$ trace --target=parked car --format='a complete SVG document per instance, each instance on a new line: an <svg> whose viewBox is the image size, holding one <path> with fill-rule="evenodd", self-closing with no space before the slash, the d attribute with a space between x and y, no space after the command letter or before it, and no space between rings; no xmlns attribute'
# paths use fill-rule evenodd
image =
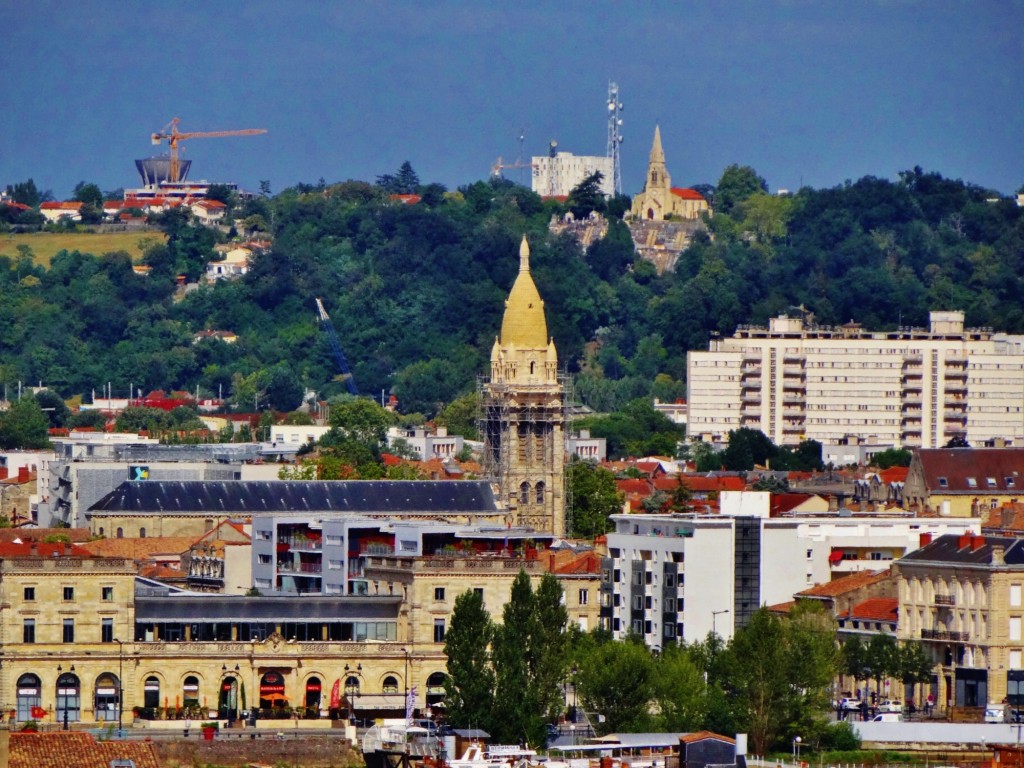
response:
<svg viewBox="0 0 1024 768"><path fill-rule="evenodd" d="M838 709L842 711L859 711L861 707L861 702L858 698L846 697L839 701Z"/></svg>
<svg viewBox="0 0 1024 768"><path fill-rule="evenodd" d="M1006 709L1004 705L998 704L988 704L984 714L984 723L1002 723L1006 721Z"/></svg>
<svg viewBox="0 0 1024 768"><path fill-rule="evenodd" d="M902 722L903 718L902 714L897 712L882 712L873 718L873 722Z"/></svg>
<svg viewBox="0 0 1024 768"><path fill-rule="evenodd" d="M878 711L881 713L903 713L903 703L899 700L894 700L888 699L881 702L878 707Z"/></svg>

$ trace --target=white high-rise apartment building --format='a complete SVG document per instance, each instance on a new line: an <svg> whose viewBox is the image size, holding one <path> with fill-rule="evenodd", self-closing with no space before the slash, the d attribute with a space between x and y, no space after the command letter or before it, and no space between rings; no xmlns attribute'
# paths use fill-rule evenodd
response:
<svg viewBox="0 0 1024 768"><path fill-rule="evenodd" d="M595 156L576 156L569 152L558 152L553 156L535 156L531 158L533 168L532 190L542 196L567 196L573 188L586 178L599 170L603 175L600 187L602 193L609 197L614 195L613 180L613 161L611 157Z"/></svg>
<svg viewBox="0 0 1024 768"><path fill-rule="evenodd" d="M854 323L828 328L805 324L803 319L784 316L771 319L769 328L741 326L732 337L712 340L708 351L691 351L688 355L689 434L711 441L727 440L728 431L743 427L761 430L777 445L793 445L810 438L830 446L852 438L884 445L931 448L942 447L954 436L964 436L972 446L989 443L1024 444L1024 338L993 333L989 328L965 329L962 311L931 312L929 330L904 328L890 332L867 332Z"/></svg>

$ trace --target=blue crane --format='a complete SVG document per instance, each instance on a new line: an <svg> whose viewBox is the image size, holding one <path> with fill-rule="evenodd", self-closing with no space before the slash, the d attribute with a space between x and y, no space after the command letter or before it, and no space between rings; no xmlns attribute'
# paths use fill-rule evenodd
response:
<svg viewBox="0 0 1024 768"><path fill-rule="evenodd" d="M343 351L339 340L329 316L320 298L315 298L320 322L326 328L334 356L343 377L349 393L353 395L359 395L353 375Z"/></svg>

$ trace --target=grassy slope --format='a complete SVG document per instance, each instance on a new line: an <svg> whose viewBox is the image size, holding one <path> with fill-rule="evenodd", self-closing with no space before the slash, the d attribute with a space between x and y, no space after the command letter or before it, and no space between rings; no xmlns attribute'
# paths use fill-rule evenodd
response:
<svg viewBox="0 0 1024 768"><path fill-rule="evenodd" d="M17 246L23 244L30 247L37 263L48 266L53 256L61 250L65 249L100 255L114 251L125 250L135 263L141 259L147 241L165 241L167 236L157 231L145 231L143 232L93 233L89 232L73 233L54 233L0 234L0 254L15 258L19 255Z"/></svg>

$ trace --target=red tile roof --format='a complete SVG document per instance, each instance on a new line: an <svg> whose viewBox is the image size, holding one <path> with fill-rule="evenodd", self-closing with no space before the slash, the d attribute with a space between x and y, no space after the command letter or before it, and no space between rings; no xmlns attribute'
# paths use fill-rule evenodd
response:
<svg viewBox="0 0 1024 768"><path fill-rule="evenodd" d="M796 493L772 493L770 499L770 516L776 516L791 511L808 500L814 497L814 494Z"/></svg>
<svg viewBox="0 0 1024 768"><path fill-rule="evenodd" d="M877 597L865 600L857 604L849 611L840 614L837 618L843 619L877 621L881 622L898 623L898 599L894 598Z"/></svg>
<svg viewBox="0 0 1024 768"><path fill-rule="evenodd" d="M77 544L53 543L30 541L23 541L19 544L12 541L0 542L0 557L16 557L35 556L47 558L57 557L65 555L80 557L90 557L92 553Z"/></svg>
<svg viewBox="0 0 1024 768"><path fill-rule="evenodd" d="M886 484L894 482L905 482L908 473L909 467L896 466L879 472L878 474L881 480Z"/></svg>
<svg viewBox="0 0 1024 768"><path fill-rule="evenodd" d="M11 733L10 738L10 757L9 768L109 768L111 761L119 759L131 759L137 768L161 768L151 743L131 740L113 740L97 742L90 733L70 732L48 733Z"/></svg>
<svg viewBox="0 0 1024 768"><path fill-rule="evenodd" d="M421 196L414 194L392 194L389 199L401 202L405 204L415 204L421 201Z"/></svg>
<svg viewBox="0 0 1024 768"><path fill-rule="evenodd" d="M704 201L705 199L700 193L692 189L673 187L671 189L672 194L683 199L689 200Z"/></svg>
<svg viewBox="0 0 1024 768"><path fill-rule="evenodd" d="M58 202L54 201L42 202L39 209L44 210L66 210L77 211L81 209L83 203L75 201Z"/></svg>
<svg viewBox="0 0 1024 768"><path fill-rule="evenodd" d="M860 571L820 584L797 593L796 597L823 597L834 598L855 590L886 580L891 576L888 568L877 571Z"/></svg>
<svg viewBox="0 0 1024 768"><path fill-rule="evenodd" d="M680 743L691 743L707 739L713 739L732 744L736 743L734 739L706 730L686 734L680 737Z"/></svg>

